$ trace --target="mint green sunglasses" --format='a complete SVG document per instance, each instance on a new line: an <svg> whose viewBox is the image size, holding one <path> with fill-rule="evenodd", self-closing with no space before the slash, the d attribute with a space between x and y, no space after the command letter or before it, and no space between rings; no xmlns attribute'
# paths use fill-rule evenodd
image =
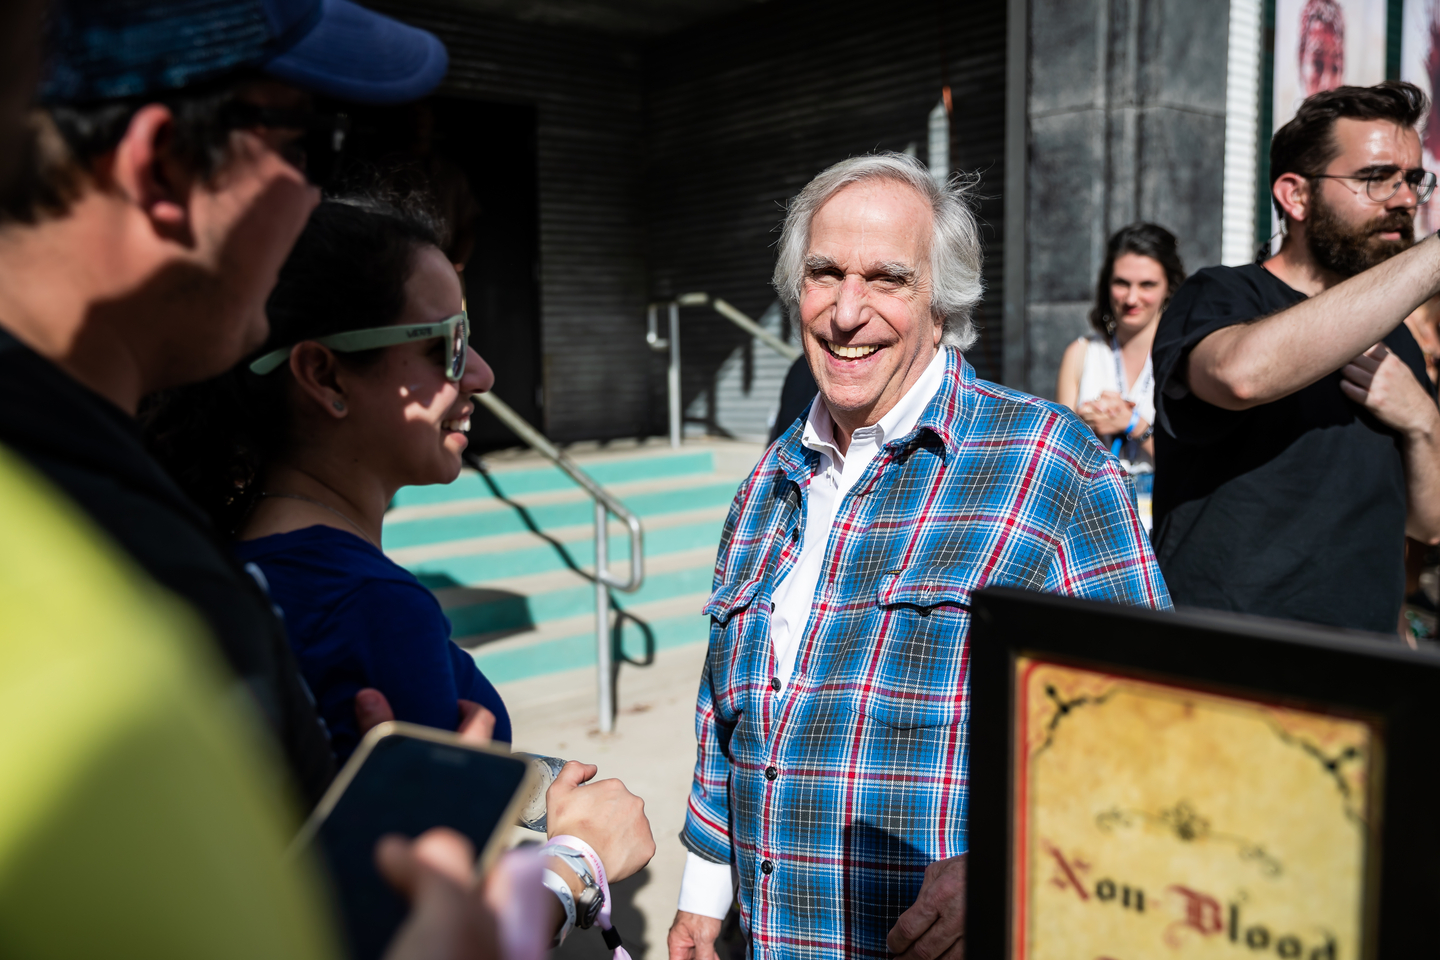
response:
<svg viewBox="0 0 1440 960"><path fill-rule="evenodd" d="M435 323L377 327L344 332L317 338L312 341L338 352L356 352L424 339L443 338L446 347L445 375L450 381L457 382L462 379L466 366L467 346L470 329L468 315L464 312ZM253 373L264 376L287 362L294 345L266 353L248 366Z"/></svg>

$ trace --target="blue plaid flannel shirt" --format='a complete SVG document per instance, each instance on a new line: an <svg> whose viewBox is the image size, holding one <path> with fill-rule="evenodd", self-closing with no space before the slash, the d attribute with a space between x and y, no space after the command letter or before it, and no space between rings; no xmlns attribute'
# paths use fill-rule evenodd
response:
<svg viewBox="0 0 1440 960"><path fill-rule="evenodd" d="M803 418L773 445L735 496L722 536L710 602L711 636L697 704L698 757L682 840L691 851L712 862L733 864L739 876L741 915L758 958L888 956L885 935L918 895L926 864L966 851L969 602L972 590L1002 584L1161 609L1171 603L1119 464L1073 414L1057 405L977 379L972 367L951 349L944 383L910 434L887 442L838 508L819 585L788 689L776 693L770 633L771 590L799 559L807 482L818 472L819 454L801 446Z"/></svg>

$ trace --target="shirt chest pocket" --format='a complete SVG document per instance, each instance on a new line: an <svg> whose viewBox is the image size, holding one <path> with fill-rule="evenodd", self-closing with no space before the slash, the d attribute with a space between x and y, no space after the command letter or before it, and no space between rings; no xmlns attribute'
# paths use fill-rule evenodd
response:
<svg viewBox="0 0 1440 960"><path fill-rule="evenodd" d="M709 617L723 630L728 630L736 616L749 608L755 599L763 579L762 574L747 578L739 578L727 581L717 587L701 611Z"/></svg>
<svg viewBox="0 0 1440 960"><path fill-rule="evenodd" d="M725 678L715 686L725 700L720 706L727 717L743 712L747 706L748 690L754 684L745 682L764 673L764 663L752 663L755 658L768 656L768 617L764 616L768 603L757 604L764 581L763 574L726 581L717 587L701 612L713 619L708 667L713 678ZM751 636L759 642L746 642Z"/></svg>
<svg viewBox="0 0 1440 960"><path fill-rule="evenodd" d="M950 726L964 721L966 713L966 685L967 649L972 581L966 572L951 566L918 565L887 573L880 579L875 595L878 650L876 641L864 645L878 655L871 668L860 674L874 679L857 683L853 706L858 713L888 726L903 729Z"/></svg>

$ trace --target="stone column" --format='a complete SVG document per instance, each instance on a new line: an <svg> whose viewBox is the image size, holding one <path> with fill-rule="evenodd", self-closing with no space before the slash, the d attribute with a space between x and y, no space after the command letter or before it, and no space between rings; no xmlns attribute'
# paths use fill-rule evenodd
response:
<svg viewBox="0 0 1440 960"><path fill-rule="evenodd" d="M1187 270L1220 263L1229 0L1012 0L1011 11L1024 15L1028 47L1028 88L1023 118L1016 116L1022 99L1012 96L1010 122L1023 121L1026 136L1024 161L1008 164L1011 181L1023 171L1024 193L1024 289L1007 293L1006 381L1014 386L1052 398L1060 357L1069 342L1084 332L1108 236L1136 219L1154 221L1176 233Z"/></svg>

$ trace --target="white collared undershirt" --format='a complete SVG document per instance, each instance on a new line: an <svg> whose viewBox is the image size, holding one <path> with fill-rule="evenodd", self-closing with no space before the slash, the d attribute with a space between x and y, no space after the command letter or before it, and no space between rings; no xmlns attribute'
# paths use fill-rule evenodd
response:
<svg viewBox="0 0 1440 960"><path fill-rule="evenodd" d="M887 442L910 433L944 381L947 348L941 348L914 384L876 424L854 430L847 452L842 455L834 442L834 425L824 401L813 402L803 431L802 445L820 454L820 463L805 492L806 512L799 558L772 591L770 635L776 675L782 686L774 695L782 697L792 677L800 645L824 570L831 531L841 503ZM679 894L679 910L722 920L733 901L734 880L731 865L710 862L689 852Z"/></svg>

